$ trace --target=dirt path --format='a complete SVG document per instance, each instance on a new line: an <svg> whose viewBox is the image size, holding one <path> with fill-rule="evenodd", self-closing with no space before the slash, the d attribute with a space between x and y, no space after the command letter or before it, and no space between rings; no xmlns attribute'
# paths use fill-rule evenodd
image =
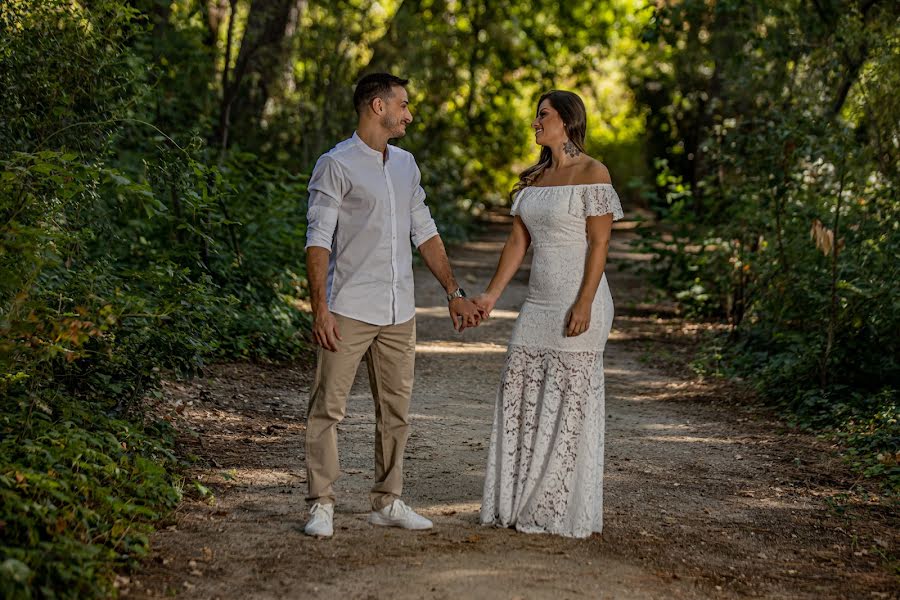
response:
<svg viewBox="0 0 900 600"><path fill-rule="evenodd" d="M167 527L153 537L154 554L141 571L119 580L125 597L254 598L523 598L667 599L672 598L900 598L896 576L889 573L883 557L897 548L898 520L887 508L858 502L834 510L830 497L851 487L846 471L820 441L787 431L720 384L700 382L688 372L673 372L671 358L690 342L688 327L661 307L642 303L646 289L639 279L614 267L639 258L625 252L626 230L616 231L609 276L618 312L606 354L608 421L604 534L581 541L482 527L477 522L492 407L509 333L527 288L527 269L522 270L485 326L458 335L452 330L440 288L423 268L417 272L418 339L412 432L405 461L405 500L436 523L435 530L421 533L374 528L366 524L367 492L372 483L374 418L364 368L360 369L339 434L342 466L334 539L318 540L303 536L305 480L302 441L310 365L263 368L247 364L217 366L204 381L168 384L167 405L195 435L184 436L186 447L206 464L193 473L216 497L186 501ZM471 291L484 289L502 245L502 222L476 241L452 251L455 270Z"/></svg>

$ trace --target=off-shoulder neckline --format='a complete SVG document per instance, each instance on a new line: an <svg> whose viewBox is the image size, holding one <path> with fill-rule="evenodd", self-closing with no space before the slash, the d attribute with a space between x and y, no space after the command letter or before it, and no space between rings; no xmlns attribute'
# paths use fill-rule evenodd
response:
<svg viewBox="0 0 900 600"><path fill-rule="evenodd" d="M577 187L600 186L612 186L612 183L587 183L583 184L570 184L551 186L528 186L523 189L556 189Z"/></svg>

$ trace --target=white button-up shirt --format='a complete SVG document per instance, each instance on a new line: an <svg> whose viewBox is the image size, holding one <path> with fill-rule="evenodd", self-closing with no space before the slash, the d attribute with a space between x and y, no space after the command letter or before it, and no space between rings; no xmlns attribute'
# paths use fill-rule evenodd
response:
<svg viewBox="0 0 900 600"><path fill-rule="evenodd" d="M439 233L425 201L425 193L420 184L420 172L411 153L388 144L386 155L370 147L354 133L351 138L342 142L319 158L309 182L308 223L306 248L317 246L330 250L326 296L329 308L334 313L375 325L386 325L407 322L415 313L411 241L417 247Z"/></svg>

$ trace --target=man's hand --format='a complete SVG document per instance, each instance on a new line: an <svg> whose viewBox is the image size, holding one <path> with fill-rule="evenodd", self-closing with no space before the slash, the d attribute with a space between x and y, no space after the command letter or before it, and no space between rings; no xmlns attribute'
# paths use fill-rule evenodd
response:
<svg viewBox="0 0 900 600"><path fill-rule="evenodd" d="M481 316L477 307L471 301L466 298L455 298L449 302L449 310L455 331L461 332L468 327L476 327L480 322Z"/></svg>
<svg viewBox="0 0 900 600"><path fill-rule="evenodd" d="M343 341L339 333L336 320L333 314L327 309L321 309L315 316L312 332L315 343L323 348L332 352L337 352L337 341Z"/></svg>

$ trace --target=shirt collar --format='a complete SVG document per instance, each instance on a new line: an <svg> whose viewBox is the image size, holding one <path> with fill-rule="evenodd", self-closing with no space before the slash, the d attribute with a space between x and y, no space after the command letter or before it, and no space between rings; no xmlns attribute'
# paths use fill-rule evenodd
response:
<svg viewBox="0 0 900 600"><path fill-rule="evenodd" d="M357 132L355 130L351 139L355 142L358 147L365 153L374 157L376 157L385 162L389 159L391 153L389 143L386 147L386 151L383 153L373 148L367 144L359 137Z"/></svg>

